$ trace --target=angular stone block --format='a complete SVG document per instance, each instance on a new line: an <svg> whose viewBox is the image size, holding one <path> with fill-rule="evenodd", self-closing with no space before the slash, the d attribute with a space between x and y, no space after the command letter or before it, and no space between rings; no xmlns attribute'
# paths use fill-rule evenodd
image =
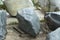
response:
<svg viewBox="0 0 60 40"><path fill-rule="evenodd" d="M19 24L18 28L19 28L24 31L24 32L29 34L33 36L36 36L40 31L40 23L39 19L35 13L33 8L25 8L23 9L18 11L17 18L19 22Z"/></svg>

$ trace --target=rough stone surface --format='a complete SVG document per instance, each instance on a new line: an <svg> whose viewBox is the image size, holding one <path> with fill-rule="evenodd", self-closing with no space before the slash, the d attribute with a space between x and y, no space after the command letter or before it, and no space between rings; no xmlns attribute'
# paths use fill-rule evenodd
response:
<svg viewBox="0 0 60 40"><path fill-rule="evenodd" d="M6 12L4 10L0 10L0 40L3 40L5 38L6 32Z"/></svg>
<svg viewBox="0 0 60 40"><path fill-rule="evenodd" d="M23 11L19 10L17 16L17 17L20 23L19 26L20 30L21 29L27 33L32 34L30 35L36 36L36 33L37 35L40 31L40 23L39 19L35 13L33 8L26 8L24 9L21 10Z"/></svg>
<svg viewBox="0 0 60 40"><path fill-rule="evenodd" d="M56 29L56 30L52 32L47 35L47 39L45 40L60 40L60 28Z"/></svg>
<svg viewBox="0 0 60 40"><path fill-rule="evenodd" d="M48 25L49 29L53 31L54 30L58 28L59 26L60 28L60 18L59 20L60 16L60 12L49 12L47 13L46 13L45 17L47 25Z"/></svg>
<svg viewBox="0 0 60 40"><path fill-rule="evenodd" d="M44 20L44 13L39 10L35 10L36 14L41 22L41 20Z"/></svg>

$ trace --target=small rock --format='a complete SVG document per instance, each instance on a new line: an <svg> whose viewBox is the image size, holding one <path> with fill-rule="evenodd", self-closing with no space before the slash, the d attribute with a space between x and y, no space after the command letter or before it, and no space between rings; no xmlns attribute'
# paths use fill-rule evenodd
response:
<svg viewBox="0 0 60 40"><path fill-rule="evenodd" d="M35 13L33 8L25 8L23 9L18 11L17 18L19 21L19 26L18 27L24 31L24 32L29 34L33 36L36 36L40 31L40 23L39 19Z"/></svg>

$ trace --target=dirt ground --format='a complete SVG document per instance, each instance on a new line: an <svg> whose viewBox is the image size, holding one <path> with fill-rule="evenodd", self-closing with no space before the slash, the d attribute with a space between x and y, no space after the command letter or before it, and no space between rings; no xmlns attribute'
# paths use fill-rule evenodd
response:
<svg viewBox="0 0 60 40"><path fill-rule="evenodd" d="M25 34L20 34L12 28L17 25L8 25L7 28L7 32L8 32L5 40L45 40L46 36L46 35L41 32L39 35L38 34L36 38L30 37Z"/></svg>

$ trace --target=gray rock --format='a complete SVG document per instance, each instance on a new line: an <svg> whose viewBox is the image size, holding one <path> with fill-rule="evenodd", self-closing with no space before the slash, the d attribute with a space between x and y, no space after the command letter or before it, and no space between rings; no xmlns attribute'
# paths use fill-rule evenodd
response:
<svg viewBox="0 0 60 40"><path fill-rule="evenodd" d="M36 36L40 31L40 23L39 19L35 13L33 8L24 8L26 9L19 10L17 16L18 19L20 23L19 24L19 28L23 30L24 32L29 34L33 36Z"/></svg>
<svg viewBox="0 0 60 40"><path fill-rule="evenodd" d="M55 30L59 27L60 27L60 12L47 12L45 16L45 19L48 26L50 30L54 31Z"/></svg>
<svg viewBox="0 0 60 40"><path fill-rule="evenodd" d="M3 40L5 37L7 31L6 30L6 12L4 10L0 10L0 40Z"/></svg>
<svg viewBox="0 0 60 40"><path fill-rule="evenodd" d="M59 28L54 31L48 34L46 40L60 40L60 28Z"/></svg>

